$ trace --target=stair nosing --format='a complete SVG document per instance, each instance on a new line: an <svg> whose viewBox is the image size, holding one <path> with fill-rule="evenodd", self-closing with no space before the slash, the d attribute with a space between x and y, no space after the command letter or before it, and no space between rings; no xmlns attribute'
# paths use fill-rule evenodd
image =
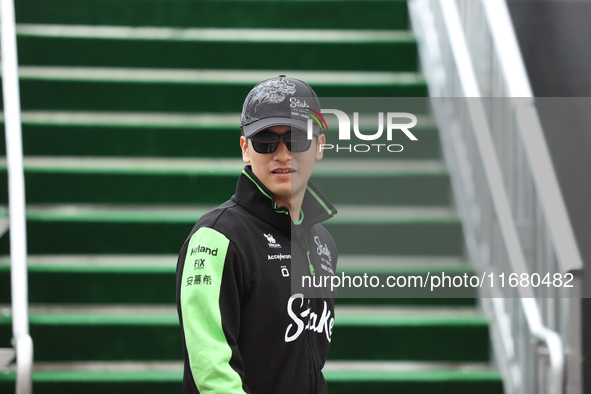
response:
<svg viewBox="0 0 591 394"><path fill-rule="evenodd" d="M23 124L32 125L58 125L69 126L124 127L161 128L200 128L209 129L214 128L239 130L240 113L175 113L153 112L115 112L93 111L36 111L26 110L21 112L21 120ZM417 125L413 129L418 129L424 131L436 131L436 124L431 116L417 114ZM4 115L0 111L0 122L4 122Z"/></svg>
<svg viewBox="0 0 591 394"><path fill-rule="evenodd" d="M375 371L398 372L429 371L450 371L455 370L462 371L469 367L470 371L481 371L494 370L493 365L487 362L443 362L421 361L399 361L327 360L322 371ZM86 361L64 362L35 362L33 366L34 371L60 371L119 372L133 371L137 372L146 371L161 371L165 370L172 371L183 371L184 361L164 361L156 360L147 362L141 361Z"/></svg>
<svg viewBox="0 0 591 394"><path fill-rule="evenodd" d="M198 69L137 68L105 67L73 67L51 66L19 66L19 78L31 80L72 81L127 83L217 84L240 84L248 86L254 85L272 75L286 74L293 78L301 79L314 86L328 85L333 86L363 86L426 85L421 72L385 72L369 71L363 72L341 71L309 71L287 70L232 70Z"/></svg>
<svg viewBox="0 0 591 394"><path fill-rule="evenodd" d="M386 381L433 381L470 380L501 381L501 375L490 363L482 362L424 362L392 361L388 362L372 361L347 361L327 360L324 366L323 371L328 382L335 381L377 380ZM34 378L35 382L47 381L72 380L107 381L115 376L119 381L127 375L131 381L143 380L157 381L170 380L182 381L183 361L121 362L100 362L85 361L81 362L37 362L33 363ZM10 379L15 377L16 364L12 363L8 368L6 378Z"/></svg>
<svg viewBox="0 0 591 394"><path fill-rule="evenodd" d="M52 265L67 266L137 266L156 265L169 266L171 261L176 262L177 254L108 254L104 255L90 254L54 254L38 255L27 255L27 262L29 266L48 266ZM435 266L472 267L467 261L460 257L438 256L429 256L377 255L360 255L340 254L338 262L339 267L348 267L355 266L356 262L362 260L366 266L373 267L404 266L437 267ZM10 256L0 256L0 264L10 264Z"/></svg>
<svg viewBox="0 0 591 394"><path fill-rule="evenodd" d="M115 157L51 156L24 156L23 163L25 172L46 172L113 174L160 175L174 175L178 174L197 175L239 175L245 164L241 158L229 159L207 158L173 158L151 157ZM423 176L448 176L447 168L441 160L431 159L420 160L398 159L368 159L350 160L327 158L316 163L312 179L323 177L347 177L362 176L366 177ZM0 157L0 170L7 167L6 157Z"/></svg>
<svg viewBox="0 0 591 394"><path fill-rule="evenodd" d="M194 223L204 214L214 209L216 205L145 205L85 204L27 204L26 209L27 220L56 221L94 221L109 222L123 220L127 222L159 222ZM413 223L438 224L460 224L459 218L454 208L442 207L388 206L367 206L339 205L339 213L327 222L332 225L367 224L400 224ZM5 217L7 213L6 207L0 206L0 217Z"/></svg>
<svg viewBox="0 0 591 394"><path fill-rule="evenodd" d="M416 43L416 38L410 30L356 30L334 29L283 29L261 28L193 28L159 27L116 26L104 25L71 25L49 24L18 24L16 26L17 36L38 37L107 39L132 40L163 40L174 41L231 42L290 43L296 42L309 43Z"/></svg>
<svg viewBox="0 0 591 394"><path fill-rule="evenodd" d="M48 322L64 320L80 324L92 324L97 321L107 324L120 323L134 323L139 320L157 323L164 321L168 323L178 323L176 305L171 304L41 304L29 304L28 312L32 325L36 322ZM338 305L338 299L334 312L335 318L335 324L342 325L383 325L429 324L438 323L447 325L478 324L486 324L486 320L483 314L475 307L467 306L463 307L447 306L436 307L398 306L360 306ZM0 304L2 315L0 321L9 319L12 314L12 308L10 304Z"/></svg>

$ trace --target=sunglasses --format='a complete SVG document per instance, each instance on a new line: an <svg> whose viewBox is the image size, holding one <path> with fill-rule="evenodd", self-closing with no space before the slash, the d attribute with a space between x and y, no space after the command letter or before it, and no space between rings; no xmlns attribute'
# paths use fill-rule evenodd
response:
<svg viewBox="0 0 591 394"><path fill-rule="evenodd" d="M249 138L250 138L253 147L256 152L261 154L274 153L277 149L282 138L287 148L291 152L305 152L311 147L311 141L307 137L307 133L303 131L291 131L283 135L279 135L268 131L262 131Z"/></svg>

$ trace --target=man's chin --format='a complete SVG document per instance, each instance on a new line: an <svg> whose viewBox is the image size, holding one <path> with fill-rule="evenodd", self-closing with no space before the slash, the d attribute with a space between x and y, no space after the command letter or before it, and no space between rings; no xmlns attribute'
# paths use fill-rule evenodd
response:
<svg viewBox="0 0 591 394"><path fill-rule="evenodd" d="M291 188L278 188L273 191L272 192L275 199L287 200L291 199L292 193Z"/></svg>
<svg viewBox="0 0 591 394"><path fill-rule="evenodd" d="M272 188L269 188L272 193L276 199L287 199L291 200L292 196L299 194L298 192L305 188L306 185L301 185L301 182L294 182L290 180L287 182L275 183Z"/></svg>

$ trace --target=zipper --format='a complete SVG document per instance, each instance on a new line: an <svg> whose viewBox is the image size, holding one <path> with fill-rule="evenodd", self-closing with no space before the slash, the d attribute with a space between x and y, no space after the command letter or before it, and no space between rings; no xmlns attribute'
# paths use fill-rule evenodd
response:
<svg viewBox="0 0 591 394"><path fill-rule="evenodd" d="M303 248L306 252L306 254L310 275L315 276L315 270L312 263L311 262L310 256L310 252L308 249L306 241L306 231L304 231L301 235L301 237L295 229L295 227L296 226L292 225L292 237L294 233L299 239Z"/></svg>
<svg viewBox="0 0 591 394"><path fill-rule="evenodd" d="M310 259L310 251L307 251L307 258L309 265L310 274L313 276L315 276L315 271Z"/></svg>

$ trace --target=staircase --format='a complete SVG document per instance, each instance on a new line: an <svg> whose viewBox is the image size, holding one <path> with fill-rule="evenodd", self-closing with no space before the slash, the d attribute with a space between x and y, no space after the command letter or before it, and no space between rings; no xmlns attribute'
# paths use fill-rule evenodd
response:
<svg viewBox="0 0 591 394"><path fill-rule="evenodd" d="M196 219L232 195L242 166L239 147L239 114L245 96L258 81L283 74L305 80L322 97L425 97L428 91L419 70L415 39L409 29L406 1L197 1L163 0L16 0L28 222L30 328L35 348L34 393L180 393L182 358L180 333L175 306L175 258ZM325 224L339 245L339 270L349 274L425 274L429 272L472 272L464 258L461 225L452 207L448 175L440 156L436 126L424 121L416 129L420 143L394 156L380 155L353 169L345 156L328 151L312 179L341 212ZM441 299L338 299L331 353L324 371L332 394L409 392L416 393L503 393L500 375L489 366L488 327L473 298ZM11 329L9 258L0 259L0 347L10 347ZM0 393L14 391L14 368L0 372ZM378 229L383 236L372 245L359 245L360 233ZM7 204L6 173L0 173L0 201ZM0 254L8 255L8 236L0 237ZM361 211L375 212L380 206L379 215L367 215L361 224L355 219ZM346 192L352 183L365 194Z"/></svg>

